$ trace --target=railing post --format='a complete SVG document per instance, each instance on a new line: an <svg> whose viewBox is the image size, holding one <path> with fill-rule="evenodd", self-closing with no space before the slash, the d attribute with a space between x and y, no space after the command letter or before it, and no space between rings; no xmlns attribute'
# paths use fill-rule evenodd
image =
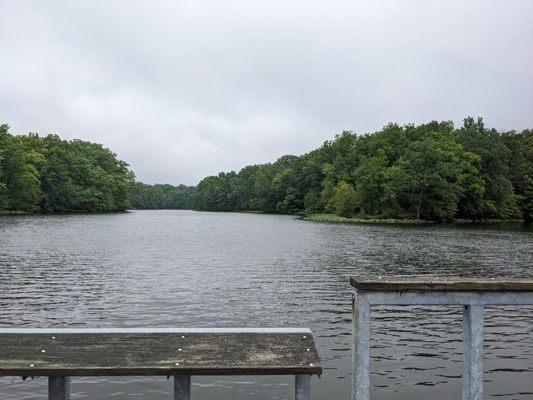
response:
<svg viewBox="0 0 533 400"><path fill-rule="evenodd" d="M295 400L310 400L310 381L311 375L303 374L295 375Z"/></svg>
<svg viewBox="0 0 533 400"><path fill-rule="evenodd" d="M370 304L365 300L363 296L359 295L355 292L353 298L353 317L353 331L352 384L352 400L369 400L370 374L369 376L370 360Z"/></svg>
<svg viewBox="0 0 533 400"><path fill-rule="evenodd" d="M174 400L190 400L190 393L191 379L190 375L174 375Z"/></svg>
<svg viewBox="0 0 533 400"><path fill-rule="evenodd" d="M70 377L62 377L50 376L48 382L49 382L48 387L48 396L49 400L69 400L70 396Z"/></svg>
<svg viewBox="0 0 533 400"><path fill-rule="evenodd" d="M462 395L462 400L483 400L483 349L484 341L483 337L484 323L484 305L465 305L463 312L463 372Z"/></svg>

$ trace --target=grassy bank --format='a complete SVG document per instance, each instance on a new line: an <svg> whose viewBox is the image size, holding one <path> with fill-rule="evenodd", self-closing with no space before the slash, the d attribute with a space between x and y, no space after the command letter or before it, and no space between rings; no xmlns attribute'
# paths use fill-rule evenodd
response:
<svg viewBox="0 0 533 400"><path fill-rule="evenodd" d="M0 216L11 215L27 215L36 214L34 213L22 211L12 211L0 210Z"/></svg>
<svg viewBox="0 0 533 400"><path fill-rule="evenodd" d="M345 223L368 224L430 224L434 222L432 221L411 219L398 219L382 218L360 217L353 217L349 218L343 217L333 214L311 214L304 217L303 219L307 221L319 222L334 223Z"/></svg>

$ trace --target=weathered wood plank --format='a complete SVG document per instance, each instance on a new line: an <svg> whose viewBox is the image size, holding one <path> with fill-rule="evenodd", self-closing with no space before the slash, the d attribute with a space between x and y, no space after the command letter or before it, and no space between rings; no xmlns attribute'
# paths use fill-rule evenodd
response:
<svg viewBox="0 0 533 400"><path fill-rule="evenodd" d="M0 331L0 375L21 376L90 376L133 375L236 375L263 374L320 374L322 370L311 331L296 331L292 333L255 331L235 333L222 331L196 333L185 331L181 333L158 332L142 333L122 329L116 333L89 333L81 331L77 333L48 330L40 334L34 329L26 333L22 330L12 331L5 329Z"/></svg>
<svg viewBox="0 0 533 400"><path fill-rule="evenodd" d="M461 291L470 292L474 291L491 292L498 292L502 291L513 292L526 292L533 291L533 277L523 278L474 278L435 276L425 275L427 276L355 276L350 278L350 285L359 291L379 291L383 292L402 291L422 291L426 292L437 291Z"/></svg>

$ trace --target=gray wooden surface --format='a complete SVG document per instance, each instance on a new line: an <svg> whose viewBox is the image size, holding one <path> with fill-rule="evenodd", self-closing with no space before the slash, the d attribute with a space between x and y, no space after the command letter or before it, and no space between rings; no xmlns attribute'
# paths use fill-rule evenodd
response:
<svg viewBox="0 0 533 400"><path fill-rule="evenodd" d="M489 292L496 292L500 291L511 292L526 292L533 291L533 277L523 278L474 278L452 277L439 277L427 275L429 276L355 276L350 278L350 282L351 286L360 291L378 291L382 292L403 291L461 291L470 292L474 291Z"/></svg>
<svg viewBox="0 0 533 400"><path fill-rule="evenodd" d="M19 376L96 376L129 375L203 375L292 374L320 374L322 370L312 335L306 332L284 333L261 332L219 333L193 333L189 332L177 333L134 333L33 333L21 332L15 333L0 333L0 375Z"/></svg>

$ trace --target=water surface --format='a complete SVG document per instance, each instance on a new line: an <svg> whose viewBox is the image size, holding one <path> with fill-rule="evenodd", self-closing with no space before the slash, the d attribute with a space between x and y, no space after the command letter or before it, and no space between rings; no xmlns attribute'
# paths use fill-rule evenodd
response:
<svg viewBox="0 0 533 400"><path fill-rule="evenodd" d="M351 299L348 276L358 274L438 274L472 276L533 276L533 230L520 225L444 226L337 225L308 222L289 216L181 211L138 211L116 214L94 215L0 216L0 327L181 327L310 326L314 331L325 371L321 379L313 378L313 399L350 399L350 339ZM461 350L461 310L457 307L377 307L372 321L372 397L381 400L442 399L460 398ZM502 307L486 309L486 397L504 400L533 399L533 307ZM290 377L194 377L193 382L194 399L292 399L293 381ZM171 383L162 377L150 378L75 378L72 385L73 399L135 398L170 399ZM0 397L7 400L46 399L46 379L25 380L0 377Z"/></svg>

